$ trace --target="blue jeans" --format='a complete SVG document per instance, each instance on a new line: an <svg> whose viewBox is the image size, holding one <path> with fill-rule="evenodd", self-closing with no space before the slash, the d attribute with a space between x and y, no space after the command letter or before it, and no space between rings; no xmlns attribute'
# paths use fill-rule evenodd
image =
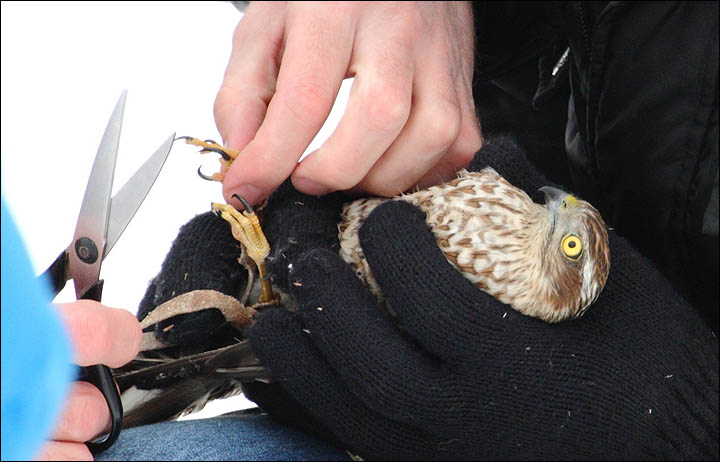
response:
<svg viewBox="0 0 720 462"><path fill-rule="evenodd" d="M347 453L324 442L274 421L267 414L234 413L213 418L196 420L165 422L123 430L114 445L106 451L97 455L96 460L350 460Z"/></svg>

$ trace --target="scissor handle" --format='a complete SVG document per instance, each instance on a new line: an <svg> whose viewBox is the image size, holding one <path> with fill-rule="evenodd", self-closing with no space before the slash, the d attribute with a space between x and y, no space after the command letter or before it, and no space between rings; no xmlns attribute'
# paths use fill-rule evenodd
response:
<svg viewBox="0 0 720 462"><path fill-rule="evenodd" d="M68 264L68 255L66 250L63 250L60 254L48 268L39 278L44 278L49 281L54 297L64 288L69 277L67 272Z"/></svg>
<svg viewBox="0 0 720 462"><path fill-rule="evenodd" d="M95 440L86 442L87 446L94 455L109 448L117 439L122 428L123 418L123 411L121 399L115 382L113 378L109 367L102 365L94 365L82 368L81 376L78 380L89 382L99 388L103 395L109 407L111 416L111 429L105 438L99 441ZM79 299L88 299L97 301L101 301L104 280L97 280Z"/></svg>
<svg viewBox="0 0 720 462"><path fill-rule="evenodd" d="M96 454L109 448L117 439L122 428L123 418L123 410L120 397L110 370L106 365L94 365L82 368L80 380L89 382L99 388L104 396L110 410L112 424L110 432L101 440L96 440L85 442L92 453Z"/></svg>

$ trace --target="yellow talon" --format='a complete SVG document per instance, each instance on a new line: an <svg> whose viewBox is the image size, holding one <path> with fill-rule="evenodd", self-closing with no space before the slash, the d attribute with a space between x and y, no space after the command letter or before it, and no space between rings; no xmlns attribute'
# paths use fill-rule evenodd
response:
<svg viewBox="0 0 720 462"><path fill-rule="evenodd" d="M244 245L248 255L255 263L258 269L259 276L261 283L261 296L259 301L262 303L270 302L276 299L266 267L265 260L269 254L270 247L268 242L261 227L257 216L249 204L238 195L234 195L245 205L246 209L242 213L229 204L212 203L211 207L214 212L230 224L233 237Z"/></svg>
<svg viewBox="0 0 720 462"><path fill-rule="evenodd" d="M211 206L213 211L219 216L230 223L233 236L246 246L249 257L253 259L256 263L265 259L269 253L270 248L268 243L261 228L256 213L240 212L230 205L217 203L213 202Z"/></svg>
<svg viewBox="0 0 720 462"><path fill-rule="evenodd" d="M214 152L221 155L220 162L220 171L208 176L202 173L198 167L198 173L203 179L222 182L226 173L233 161L239 154L239 152L233 149L227 148L212 140L200 140L196 138L187 136L181 136L176 139L183 139L188 144L204 148L199 152L202 154L210 152Z"/></svg>

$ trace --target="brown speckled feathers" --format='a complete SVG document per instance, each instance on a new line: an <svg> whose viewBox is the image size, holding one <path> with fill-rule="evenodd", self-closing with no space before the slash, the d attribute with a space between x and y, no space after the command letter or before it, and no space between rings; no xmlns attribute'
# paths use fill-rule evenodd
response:
<svg viewBox="0 0 720 462"><path fill-rule="evenodd" d="M513 186L490 167L475 173L461 171L456 179L445 184L394 198L415 204L426 213L428 224L448 261L476 286L523 313L553 322L580 316L597 297L604 286L609 269L609 254L607 232L599 213L588 203L567 195L568 199L556 208L534 203L525 192ZM344 207L339 230L342 257L352 265L374 294L381 297L381 292L363 255L358 236L360 226L375 207L390 199L368 198L351 202ZM575 262L562 253L562 239L569 234L579 236L582 253Z"/></svg>

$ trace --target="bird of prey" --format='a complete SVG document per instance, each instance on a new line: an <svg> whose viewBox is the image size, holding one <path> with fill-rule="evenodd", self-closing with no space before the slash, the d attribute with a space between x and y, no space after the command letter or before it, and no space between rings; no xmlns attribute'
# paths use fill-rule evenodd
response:
<svg viewBox="0 0 720 462"><path fill-rule="evenodd" d="M489 166L479 172L460 171L455 179L447 183L393 198L368 198L351 201L344 206L339 224L340 256L349 263L379 301L384 299L360 246L359 229L374 208L388 200L406 201L421 209L440 249L451 264L476 286L523 314L552 323L580 317L597 298L605 285L610 267L607 230L599 212L590 204L556 188L547 186L540 189L545 195L545 204L535 203L524 191L512 185ZM167 407L167 399L144 399L142 417L135 418L133 412L126 413L134 423L147 423L147 416L170 418L180 412L203 404L203 400L239 391L239 384L246 380L272 380L253 354L246 341L233 341L219 349L166 356L161 353L169 347L154 339L150 331L145 351L128 366L117 372L117 379L128 385L176 376L183 386L194 391L165 411L148 413L149 407ZM239 301L226 295L201 293L183 295L152 311L142 322L144 328L177 315L213 307L219 309L227 320L241 329L251 324L256 308L274 301L276 290L265 273L265 260L270 250L254 210L240 197L236 196L246 209L241 213L229 205L212 203L213 210L230 224L233 236L242 243L243 253L239 261L249 267L248 289ZM204 152L221 153L221 171L209 177L197 171L204 178L220 181L237 153L214 142L183 137L190 144L201 146ZM257 307L250 306L250 285L261 286ZM198 379L207 388L198 390Z"/></svg>
<svg viewBox="0 0 720 462"><path fill-rule="evenodd" d="M580 317L597 298L605 284L609 270L609 252L607 231L599 212L588 203L558 189L547 186L540 189L545 193L545 205L535 204L524 191L510 184L492 168L487 167L479 172L460 171L456 179L444 184L401 196L395 199L410 202L426 213L426 220L446 258L468 279L479 288L524 314L551 322ZM358 235L362 223L375 207L388 200L383 198L367 198L351 202L344 207L340 224L341 256L356 269L357 274L367 282L372 292L378 297L382 296L360 246Z"/></svg>

